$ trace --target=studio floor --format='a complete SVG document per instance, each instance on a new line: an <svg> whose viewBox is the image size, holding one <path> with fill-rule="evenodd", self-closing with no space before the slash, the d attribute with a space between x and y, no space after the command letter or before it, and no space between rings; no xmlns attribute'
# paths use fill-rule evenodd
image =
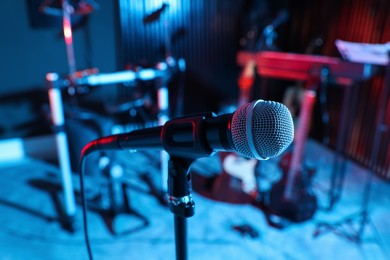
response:
<svg viewBox="0 0 390 260"><path fill-rule="evenodd" d="M366 178L370 172L349 161L345 165L345 177L341 196L331 210L325 209L328 203L330 182L335 154L316 142L309 140L305 156L307 163L316 169L313 181L313 188L317 197L319 206L313 218L305 222L291 225L283 229L279 229L269 226L262 211L250 204L234 204L212 200L201 195L194 191L195 215L187 219L188 243L188 259L355 259L390 259L390 184L381 179L373 178L368 210L369 221L364 225L364 231L359 242L353 241L354 232L361 227L360 216ZM0 179L2 186L0 190L0 259L88 259L83 236L81 206L77 204L76 230L72 233L62 228L58 221L59 210L51 191L55 191L58 187L47 188L47 183L58 183L59 171L55 164L34 158L26 158L21 160L0 162ZM132 208L146 218L147 222L133 214L118 214L112 223L105 222L101 214L88 210L89 235L94 259L175 259L175 238L173 220L173 215L166 206L162 205L140 176L146 173L151 176L155 185L159 186L158 154L141 154L124 152L120 156L125 164L125 172L128 184L129 203ZM87 195L97 190L104 184L104 179L97 180L86 176ZM261 172L281 171L277 167L278 157L260 163ZM200 160L193 168L206 166L218 171L218 160L212 157ZM257 235L251 236L240 231L240 227L249 227ZM75 173L74 180L75 191L79 191L79 180ZM116 235L110 232L108 224L118 232L130 232ZM329 224L330 229L323 228L320 223ZM344 220L351 217L349 222Z"/></svg>

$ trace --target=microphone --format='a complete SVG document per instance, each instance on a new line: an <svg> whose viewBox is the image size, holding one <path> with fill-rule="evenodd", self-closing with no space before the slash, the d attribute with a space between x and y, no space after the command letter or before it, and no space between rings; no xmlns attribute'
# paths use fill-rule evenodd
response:
<svg viewBox="0 0 390 260"><path fill-rule="evenodd" d="M99 138L87 144L82 151L83 156L97 150L125 150L164 149L172 156L178 156L191 159L209 156L214 152L222 151L235 152L244 157L263 160L280 155L292 142L294 135L294 129L292 117L287 107L280 103L272 101L257 100L239 107L234 113L217 116L213 113L207 113L173 119L161 126L136 130L131 132Z"/></svg>

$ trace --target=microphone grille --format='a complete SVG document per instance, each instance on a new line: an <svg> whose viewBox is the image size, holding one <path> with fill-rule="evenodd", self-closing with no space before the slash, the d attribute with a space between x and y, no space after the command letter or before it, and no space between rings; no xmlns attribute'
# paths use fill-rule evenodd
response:
<svg viewBox="0 0 390 260"><path fill-rule="evenodd" d="M294 127L291 115L287 107L280 103L272 101L258 100L240 107L233 113L231 124L231 132L232 138L236 151L244 157L260 159L265 159L277 156L280 154L292 143L294 135Z"/></svg>

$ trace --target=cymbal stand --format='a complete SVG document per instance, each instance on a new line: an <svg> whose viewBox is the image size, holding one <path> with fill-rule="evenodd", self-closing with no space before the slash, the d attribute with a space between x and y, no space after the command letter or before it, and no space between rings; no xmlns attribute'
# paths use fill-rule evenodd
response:
<svg viewBox="0 0 390 260"><path fill-rule="evenodd" d="M72 29L71 18L73 7L69 4L68 0L62 0L63 20L63 31L66 47L66 51L69 70L69 73L72 78L75 74L76 70L76 62L74 53Z"/></svg>

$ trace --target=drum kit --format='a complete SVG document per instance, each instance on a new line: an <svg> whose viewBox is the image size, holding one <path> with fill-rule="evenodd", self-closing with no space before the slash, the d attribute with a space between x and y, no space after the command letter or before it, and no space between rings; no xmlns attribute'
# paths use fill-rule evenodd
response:
<svg viewBox="0 0 390 260"><path fill-rule="evenodd" d="M73 46L73 17L87 16L99 8L98 4L91 0L79 1L64 1L45 0L38 10L44 14L62 17L62 26L67 56L68 72L65 76L54 72L47 73L45 78L49 97L51 122L53 126L61 175L63 198L61 224L66 230L75 231L76 200L72 179L73 172L78 171L78 158L83 144L91 140L91 136L83 136L87 140L79 140L78 133L83 132L84 123L90 126L92 135L97 137L133 127L143 127L147 125L162 125L169 120L169 90L168 85L173 75L185 72L185 61L181 59L176 59L168 53L163 61L157 63L153 66L145 68L140 66L130 69L108 73L102 73L96 68L77 70L76 59ZM144 225L148 224L148 219L130 207L123 176L123 167L115 159L115 154L104 152L99 155L95 167L100 174L106 178L106 186L102 188L100 193L88 202L91 209L102 215L105 219L110 218L108 229L114 234L119 234L111 225L116 215L123 213L136 215L141 219ZM103 104L106 114L102 115L92 109L86 109L72 104L78 104L77 99L94 88L110 87L119 85L125 88L130 89L143 82L150 82L155 85L156 99L151 101L147 96L121 103L112 105ZM133 115L138 108L155 101L154 116L147 122L137 122L134 126L122 125L115 125L112 119L121 114ZM162 180L167 180L169 155L162 150L160 157L160 164ZM166 200L165 193L167 189L166 181L163 181L155 194L162 203ZM64 100L65 96L77 101L69 105ZM156 15L161 15L163 9L159 14L153 13L154 20ZM144 180L151 185L150 180ZM71 125L72 121L77 124Z"/></svg>

